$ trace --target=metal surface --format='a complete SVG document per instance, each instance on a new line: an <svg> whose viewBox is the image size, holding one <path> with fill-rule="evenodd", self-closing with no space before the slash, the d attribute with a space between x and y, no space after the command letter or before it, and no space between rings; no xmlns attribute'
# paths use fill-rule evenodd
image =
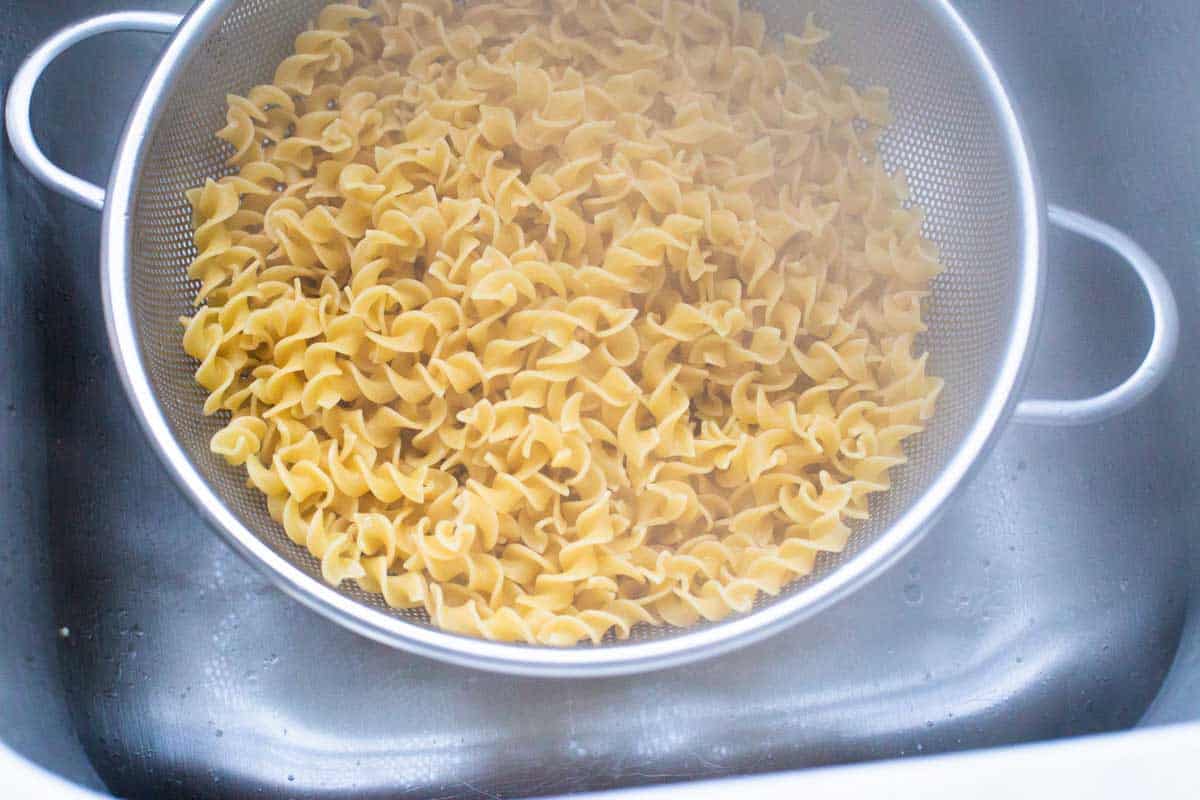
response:
<svg viewBox="0 0 1200 800"><path fill-rule="evenodd" d="M651 788L642 788L574 796L581 800L722 800L752 796L758 800L791 800L810 796L824 800L862 800L867 797L894 800L1010 800L1016 798L1055 798L1059 800L1095 800L1099 798L1153 798L1157 800L1192 800L1200 794L1200 774L1181 766L1192 762L1200 736L1200 723L1164 731L1090 737L1084 740L895 762L883 766L847 767Z"/></svg>
<svg viewBox="0 0 1200 800"><path fill-rule="evenodd" d="M1013 797L1053 797L1083 800L1106 798L1151 797L1157 800L1193 800L1200 791L1200 775L1180 767L1189 763L1200 734L1200 722L1149 731L1077 738L1069 741L918 759L897 760L881 764L782 772L765 775L612 790L558 796L582 800L720 800L751 795L762 800L785 800L808 795L828 800L860 800L865 797L885 797L889 800L961 800L964 794L978 800L1009 800ZM97 800L108 797L74 785L15 756L0 743L0 789L9 797L51 798L55 800ZM171 796L187 796L186 789ZM481 795L469 790L461 796ZM494 800L500 795L482 795Z"/></svg>
<svg viewBox="0 0 1200 800"><path fill-rule="evenodd" d="M448 667L363 641L290 601L216 539L151 457L115 378L99 308L98 217L37 187L10 156L3 167L0 392L10 408L0 419L0 602L0 721L0 737L23 753L83 781L93 765L114 793L127 797L483 797L648 784L976 748L1128 728L1144 716L1157 723L1197 718L1200 707L1200 495L1195 397L1200 394L1200 355L1190 346L1160 392L1121 419L1077 431L1011 426L973 483L920 545L886 575L824 615L741 653L671 672L616 680L551 682L499 677ZM1194 79L1200 8L1191 2L1099 5L1088 0L960 2L1019 97L1051 196L1121 225L1163 264L1182 301L1187 343L1196 339L1196 219L1200 219L1200 82ZM1038 396L1068 397L1109 388L1136 367L1151 336L1151 316L1139 287L1106 252L1069 236L1052 235L1045 321L1029 389ZM93 180L102 179L129 106L162 45L155 36L115 35L68 52L46 75L33 125L54 161ZM126 3L67 0L52 6L30 0L25 11L7 9L14 33L0 44L21 56L67 21ZM1115 739L1085 762L1071 760L1092 742L1053 752L1055 764L1082 764L1088 775L1152 762L1182 786L1193 771L1178 749L1148 751ZM963 766L976 782L1006 787L1006 775L1045 778L1032 786L1069 797L1079 781L1001 748L994 770ZM899 793L946 779L923 761L883 773ZM788 799L805 782L738 785L726 793ZM1128 786L1114 780L1096 786L1097 796L1128 797ZM813 776L816 789L874 785ZM146 3L178 12L183 2Z"/></svg>

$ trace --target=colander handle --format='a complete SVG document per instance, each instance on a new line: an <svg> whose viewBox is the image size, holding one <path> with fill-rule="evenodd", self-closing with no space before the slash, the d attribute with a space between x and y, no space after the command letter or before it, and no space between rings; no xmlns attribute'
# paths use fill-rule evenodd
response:
<svg viewBox="0 0 1200 800"><path fill-rule="evenodd" d="M8 137L17 156L27 169L42 183L51 189L93 209L102 210L106 193L101 187L67 172L49 161L38 145L31 126L30 109L34 89L43 72L56 57L76 43L103 33L118 31L142 31L172 34L183 19L181 15L143 11L127 11L96 16L80 21L61 30L49 38L26 58L12 80L6 101L5 118Z"/></svg>
<svg viewBox="0 0 1200 800"><path fill-rule="evenodd" d="M1102 421L1131 409L1157 388L1167 375L1176 355L1179 336L1179 321L1177 305L1170 284L1159 266L1146 251L1119 230L1082 214L1052 205L1049 209L1049 220L1056 226L1106 246L1120 256L1141 281L1150 299L1154 325L1153 339L1142 363L1132 375L1116 388L1097 396L1081 400L1025 400L1018 405L1014 419L1019 422L1058 426L1086 425Z"/></svg>

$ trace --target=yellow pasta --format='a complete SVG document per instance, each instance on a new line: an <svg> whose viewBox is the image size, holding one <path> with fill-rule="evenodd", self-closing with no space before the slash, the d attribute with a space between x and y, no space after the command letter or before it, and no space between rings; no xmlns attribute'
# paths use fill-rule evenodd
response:
<svg viewBox="0 0 1200 800"><path fill-rule="evenodd" d="M292 540L312 552L330 584L351 580L398 608L423 608L445 630L499 640L562 646L629 635L635 624L688 626L742 612L811 570L820 551L839 551L904 456L903 443L928 421L942 385L914 348L931 279L941 270L901 176L886 173L876 147L889 116L886 90L854 88L846 71L810 60L826 34L811 21L801 34L769 39L763 18L728 0L508 0L457 5L448 0L375 0L326 7L267 84L229 100L226 140L234 173L194 189L196 312L185 320L184 349L199 362L195 380L209 393L204 412L229 415L211 448L244 471Z"/></svg>

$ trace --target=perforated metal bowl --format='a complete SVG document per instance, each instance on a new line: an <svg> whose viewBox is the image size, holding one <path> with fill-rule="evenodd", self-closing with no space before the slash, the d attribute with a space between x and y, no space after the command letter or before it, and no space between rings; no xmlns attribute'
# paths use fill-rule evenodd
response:
<svg viewBox="0 0 1200 800"><path fill-rule="evenodd" d="M926 340L932 373L945 378L946 388L929 429L909 445L910 463L895 472L894 490L872 501L872 519L856 530L844 554L822 556L815 572L744 615L689 629L638 627L630 640L564 649L490 642L439 631L423 612L389 610L380 598L348 585L335 589L322 582L317 562L268 516L263 498L245 484L244 476L207 449L222 420L201 415L204 393L193 381L194 364L181 349L178 317L190 312L195 287L185 272L195 253L185 190L225 171L226 149L212 134L224 124L225 96L266 81L325 0L204 0L185 18L137 11L94 18L60 32L31 56L12 83L6 112L10 139L23 162L47 185L103 212L103 296L116 365L149 440L179 484L227 541L290 594L343 625L385 643L447 661L498 671L536 675L589 675L627 673L685 663L761 639L824 608L877 574L913 546L985 453L1013 409L1027 421L1061 425L1092 422L1131 407L1160 382L1174 355L1178 323L1170 288L1150 258L1119 232L1071 212L1051 208L1051 220L1114 248L1144 280L1157 327L1146 360L1130 379L1106 395L1078 402L1016 401L1038 316L1046 214L1017 116L994 69L959 15L943 0L823 0L761 3L771 32L800 31L809 11L836 34L821 56L850 67L857 82L890 86L897 119L881 145L889 168L905 168L915 200L928 212L927 234L940 246L947 269L936 281ZM175 33L131 114L106 192L54 167L37 148L29 122L29 103L39 73L57 54L82 38L121 28Z"/></svg>

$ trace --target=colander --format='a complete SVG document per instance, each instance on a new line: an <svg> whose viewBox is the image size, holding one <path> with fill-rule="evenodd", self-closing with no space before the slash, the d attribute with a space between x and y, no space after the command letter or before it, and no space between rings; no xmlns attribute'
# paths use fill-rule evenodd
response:
<svg viewBox="0 0 1200 800"><path fill-rule="evenodd" d="M102 212L102 295L116 368L150 443L180 486L228 543L287 592L328 617L374 640L448 662L501 672L548 676L612 675L679 665L757 641L820 611L877 575L916 543L976 467L1010 417L1025 423L1072 425L1096 422L1134 406L1160 383L1175 357L1179 319L1170 287L1151 257L1119 231L1080 214L1043 204L1030 154L1012 103L980 44L948 1L940 0L769 0L758 5L773 32L800 31L809 12L836 34L819 57L851 68L855 81L890 86L896 119L881 145L887 165L907 171L914 200L927 211L927 235L939 245L947 270L936 280L925 339L932 371L947 383L930 428L908 447L909 462L894 473L894 489L871 502L872 518L857 529L844 553L822 556L814 572L744 615L688 629L637 627L629 640L560 648L490 642L439 631L422 611L396 611L353 586L331 587L322 581L317 562L269 517L263 497L247 487L243 475L209 452L208 442L223 421L200 413L205 395L192 379L195 365L183 352L178 317L190 312L195 287L185 272L195 253L185 190L226 172L227 147L212 136L224 123L225 96L267 81L325 0L202 0L188 16L126 11L87 19L54 35L29 57L12 81L5 114L9 137L19 158L46 186ZM1145 285L1155 329L1146 359L1128 380L1105 394L1081 401L1016 400L1032 351L1044 283L1043 253L1047 221L1103 244L1121 256ZM81 39L117 29L174 33L129 117L106 190L56 168L37 147L28 115L34 86L49 61Z"/></svg>

